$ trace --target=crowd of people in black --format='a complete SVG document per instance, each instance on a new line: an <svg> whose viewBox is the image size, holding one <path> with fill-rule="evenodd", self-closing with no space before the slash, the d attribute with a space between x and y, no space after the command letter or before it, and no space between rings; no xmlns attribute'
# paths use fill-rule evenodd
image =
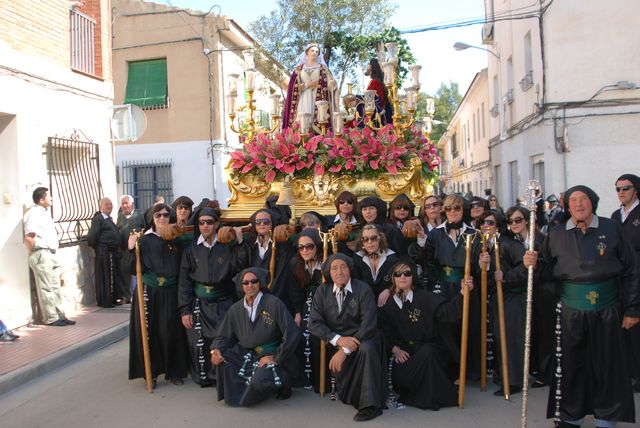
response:
<svg viewBox="0 0 640 428"><path fill-rule="evenodd" d="M495 395L504 396L496 283L502 283L509 393L518 394L523 387L528 271L533 266L533 312L530 371L532 388L550 386L548 416L564 427L580 426L585 415L594 415L597 427L611 427L617 422L635 422L632 388L639 389L640 299L640 211L637 194L640 178L626 173L615 182L621 206L610 219L596 215L598 196L587 186L574 186L558 197L536 195L533 213L523 204L501 209L496 197L466 197L460 194L430 195L419 202L401 194L388 203L375 196L360 198L346 190L335 199L336 215L324 216L312 211L290 220L291 211L272 200L252 215L248 227L223 226L218 202L206 200L196 206L188 197L179 197L172 206L157 202L148 212L148 228L141 235L129 233L141 226L145 216L134 217L131 208L120 220L120 263L129 283L112 299L131 299L135 258L132 251L139 240L147 327L153 386L160 375L178 386L188 374L203 387L216 386L218 398L233 406L249 406L275 395L279 400L290 397L294 388L328 391L357 410L354 420L363 421L377 417L386 408L399 403L433 411L457 404L459 377L463 292L470 289L466 379L476 380L482 377L480 326L487 323L487 372L497 385ZM137 293L132 294L129 379L145 377L142 337ZM480 282L484 269L487 277L487 317L483 320ZM464 244L467 236L472 236L470 252ZM532 218L536 223L533 236L529 232ZM471 268L464 271L468 256ZM132 204L127 195L122 202Z"/></svg>

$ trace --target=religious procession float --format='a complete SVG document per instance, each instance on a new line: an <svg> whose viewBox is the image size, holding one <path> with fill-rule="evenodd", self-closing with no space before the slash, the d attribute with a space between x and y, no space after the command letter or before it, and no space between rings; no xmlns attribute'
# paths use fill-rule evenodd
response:
<svg viewBox="0 0 640 428"><path fill-rule="evenodd" d="M224 217L228 219L245 219L263 206L269 197L279 195L278 205L290 205L293 215L311 210L324 214L335 214L334 200L345 189L358 196L375 195L388 202L399 194L405 194L416 201L431 193L440 160L434 143L428 139L430 126L423 130L424 122L414 120L420 85L420 65L409 66L411 84L401 96L398 92L398 49L396 43L387 43L369 63L368 73L372 80L363 95L353 94L353 85L348 84L348 93L340 100L336 93L336 83L321 56L319 45L309 44L292 72L282 114L279 95L272 95L272 129L258 129L252 113L256 108L253 101L255 71L252 51L244 51L245 69L244 78L247 104L236 108L237 86L232 80L227 101L233 130L242 134L243 148L232 153L227 169L229 186L231 194ZM427 99L427 122L432 117L434 108L433 99ZM245 112L246 122L235 127L236 112Z"/></svg>

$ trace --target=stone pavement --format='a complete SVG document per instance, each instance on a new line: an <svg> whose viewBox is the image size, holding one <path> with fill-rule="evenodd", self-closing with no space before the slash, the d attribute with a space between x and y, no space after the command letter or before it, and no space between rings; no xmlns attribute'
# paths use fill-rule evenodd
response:
<svg viewBox="0 0 640 428"><path fill-rule="evenodd" d="M77 322L74 326L56 327L41 325L31 325L12 330L21 337L13 342L0 342L0 395L66 364L73 360L120 340L128 335L130 304L108 309L93 307L89 307L66 316Z"/></svg>

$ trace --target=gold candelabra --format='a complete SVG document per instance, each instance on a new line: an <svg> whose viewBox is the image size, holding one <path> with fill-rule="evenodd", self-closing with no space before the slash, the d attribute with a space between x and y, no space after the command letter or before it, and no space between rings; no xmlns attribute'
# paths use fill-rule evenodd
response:
<svg viewBox="0 0 640 428"><path fill-rule="evenodd" d="M271 128L264 127L260 129L255 119L254 115L256 108L254 96L256 72L254 61L254 54L252 50L243 50L244 64L244 92L247 104L236 107L236 101L238 97L237 85L239 78L239 74L228 74L228 81L229 85L227 98L228 106L228 113L231 123L230 127L232 131L237 133L243 136L247 142L255 139L259 133L269 134L273 133L279 128L280 112L280 95L276 94L271 95L272 102L271 121ZM244 112L246 117L244 123L241 122L238 112ZM238 115L238 119L237 126L235 120Z"/></svg>

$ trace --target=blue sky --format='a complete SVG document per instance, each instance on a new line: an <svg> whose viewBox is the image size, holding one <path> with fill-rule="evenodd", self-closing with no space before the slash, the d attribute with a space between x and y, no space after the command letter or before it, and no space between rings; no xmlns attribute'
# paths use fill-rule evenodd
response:
<svg viewBox="0 0 640 428"><path fill-rule="evenodd" d="M461 94L464 94L476 73L487 65L487 53L474 49L468 49L464 51L455 51L452 47L457 40L470 44L481 45L481 25L466 27L410 34L405 35L418 62L423 66L422 73L423 91L433 94L443 81L447 84L450 80L459 83ZM484 0L400 0L393 2L399 6L390 23L401 30L454 21L460 21L484 16ZM246 29L249 22L253 21L275 9L277 4L275 0L155 0L156 3L162 3L174 6L206 11L214 4L220 5L221 13L232 18Z"/></svg>

